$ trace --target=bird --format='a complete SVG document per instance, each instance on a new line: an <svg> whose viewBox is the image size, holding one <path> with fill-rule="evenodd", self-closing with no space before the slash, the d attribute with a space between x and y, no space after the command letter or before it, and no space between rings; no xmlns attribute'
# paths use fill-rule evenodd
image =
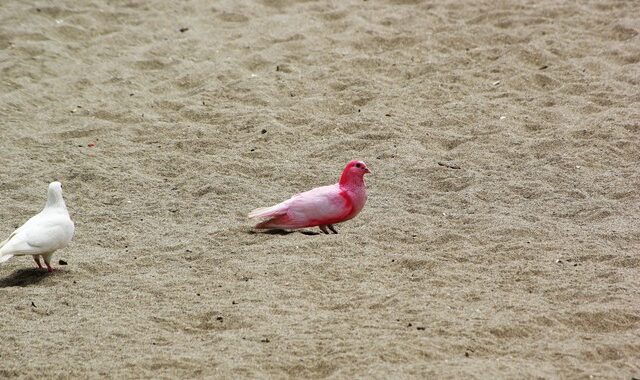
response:
<svg viewBox="0 0 640 380"><path fill-rule="evenodd" d="M366 187L364 181L364 175L371 172L363 161L352 160L345 167L338 182L332 185L318 187L302 193L297 194L285 201L270 207L258 208L249 213L249 218L263 218L267 219L255 225L255 229L297 229L318 226L323 233L329 234L329 230L335 234L337 234L334 224L353 219L363 208L367 199Z"/></svg>
<svg viewBox="0 0 640 380"><path fill-rule="evenodd" d="M14 232L4 241L0 245L0 263L5 262L14 256L32 255L39 268L43 268L39 258L43 259L48 271L52 273L51 260L54 251L64 248L72 241L75 229L74 222L71 220L62 195L62 184L56 181L49 184L46 203L42 211L31 218Z"/></svg>

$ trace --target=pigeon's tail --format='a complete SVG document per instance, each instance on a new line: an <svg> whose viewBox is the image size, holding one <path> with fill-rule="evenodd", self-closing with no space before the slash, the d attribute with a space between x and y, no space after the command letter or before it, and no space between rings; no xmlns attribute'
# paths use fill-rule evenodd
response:
<svg viewBox="0 0 640 380"><path fill-rule="evenodd" d="M248 216L252 218L259 218L268 219L263 221L255 226L256 229L267 229L290 228L299 228L296 223L292 221L290 215L288 214L289 208L289 203L286 201L279 204L269 207L254 209Z"/></svg>
<svg viewBox="0 0 640 380"><path fill-rule="evenodd" d="M13 257L13 254L8 254L3 252L3 248L6 244L15 234L15 232L14 232L5 240L1 242L0 243L0 263L2 263L8 260L12 257Z"/></svg>
<svg viewBox="0 0 640 380"><path fill-rule="evenodd" d="M254 228L257 229L293 229L303 227L298 224L300 223L296 223L286 214L280 215L268 220L262 222L257 224Z"/></svg>
<svg viewBox="0 0 640 380"><path fill-rule="evenodd" d="M259 208L255 209L248 214L248 218L272 218L281 215L285 214L287 211L287 206L284 202L270 207Z"/></svg>

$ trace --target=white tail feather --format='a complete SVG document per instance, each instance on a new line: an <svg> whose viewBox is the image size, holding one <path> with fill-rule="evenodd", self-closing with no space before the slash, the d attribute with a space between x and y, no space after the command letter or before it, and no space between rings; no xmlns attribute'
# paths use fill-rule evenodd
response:
<svg viewBox="0 0 640 380"><path fill-rule="evenodd" d="M0 248L4 246L11 238L13 235L13 233L10 237L5 240L1 242L0 243Z"/></svg>

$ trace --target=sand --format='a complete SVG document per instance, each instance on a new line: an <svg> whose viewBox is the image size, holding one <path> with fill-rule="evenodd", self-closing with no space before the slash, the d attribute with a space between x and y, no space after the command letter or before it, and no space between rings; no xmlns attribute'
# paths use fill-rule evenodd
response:
<svg viewBox="0 0 640 380"><path fill-rule="evenodd" d="M52 276L37 270L30 257L16 257L0 267L0 377L35 378L589 378L629 379L640 376L640 2L628 1L559 2L553 1L219 1L23 1L0 1L0 235L6 236L43 206L48 181L63 181L66 201L77 228L73 243L53 257L57 270ZM339 235L309 234L319 229L283 234L254 233L246 215L252 208L274 204L300 191L335 182L346 162L355 158L366 161L374 174L367 177L369 201L357 219L338 225Z"/></svg>

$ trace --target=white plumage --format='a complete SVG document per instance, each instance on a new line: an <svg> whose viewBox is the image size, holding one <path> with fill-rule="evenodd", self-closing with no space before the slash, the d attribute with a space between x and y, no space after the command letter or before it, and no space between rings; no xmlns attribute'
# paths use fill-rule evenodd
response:
<svg viewBox="0 0 640 380"><path fill-rule="evenodd" d="M75 229L74 224L71 220L62 195L62 186L60 182L52 182L48 188L48 195L46 204L43 210L14 231L4 242L0 243L0 263L7 261L14 256L31 255L41 269L40 257L43 258L49 272L53 270L51 266L51 257L56 250L66 247L71 242Z"/></svg>

